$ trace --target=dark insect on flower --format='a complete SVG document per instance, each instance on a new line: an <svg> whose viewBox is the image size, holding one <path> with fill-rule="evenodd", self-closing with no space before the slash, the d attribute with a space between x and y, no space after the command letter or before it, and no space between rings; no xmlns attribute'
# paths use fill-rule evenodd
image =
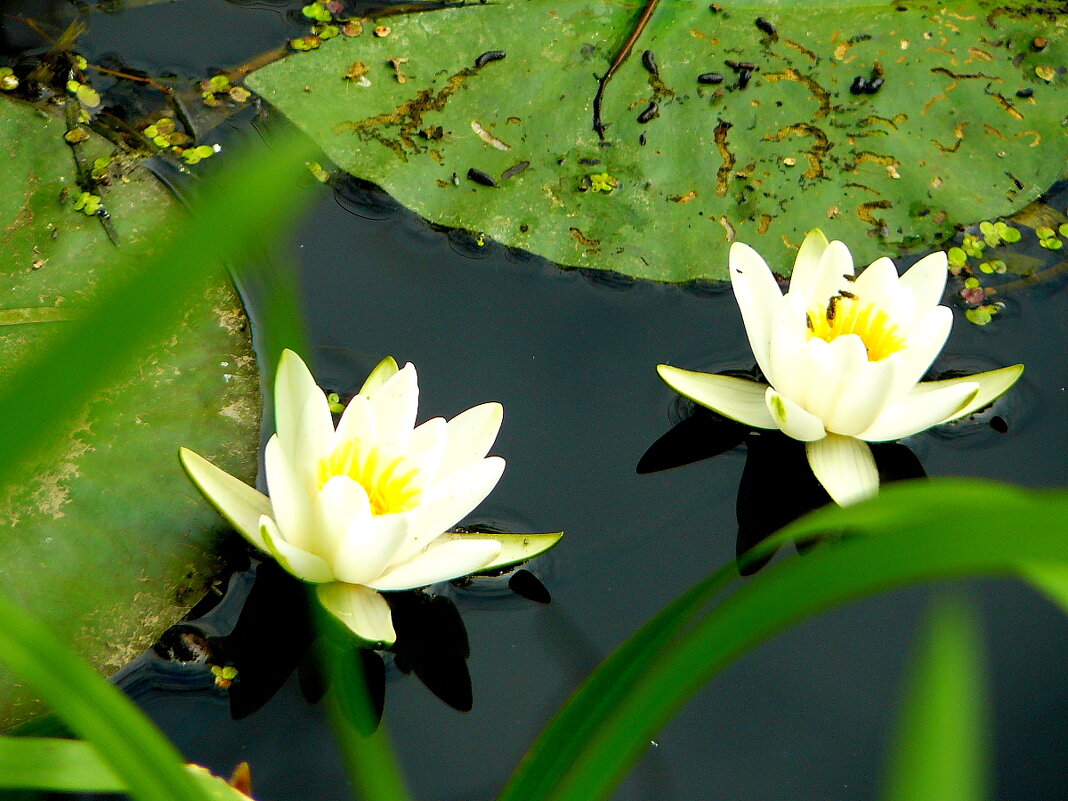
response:
<svg viewBox="0 0 1068 801"><path fill-rule="evenodd" d="M777 28L769 21L762 17L758 17L755 21L756 28L770 36L777 36Z"/></svg>
<svg viewBox="0 0 1068 801"><path fill-rule="evenodd" d="M506 56L505 51L493 50L481 54L475 60L474 65L476 69L483 67L486 64L494 61L503 60Z"/></svg>
<svg viewBox="0 0 1068 801"><path fill-rule="evenodd" d="M752 70L748 69L744 69L739 72L738 87L740 89L745 89L748 85L752 76Z"/></svg>
<svg viewBox="0 0 1068 801"><path fill-rule="evenodd" d="M856 294L852 293L845 290L839 290L838 295L845 298L852 299L856 299Z"/></svg>
<svg viewBox="0 0 1068 801"><path fill-rule="evenodd" d="M655 76L659 75L658 67L655 58L655 56L651 50L645 50L641 57L642 64L648 72Z"/></svg>
<svg viewBox="0 0 1068 801"><path fill-rule="evenodd" d="M705 84L718 84L723 82L724 78L722 74L714 72L700 74L697 78L698 83Z"/></svg>
<svg viewBox="0 0 1068 801"><path fill-rule="evenodd" d="M856 76L853 81L850 87L850 92L855 95L863 94L867 89L868 83L867 79L862 76Z"/></svg>
<svg viewBox="0 0 1068 801"><path fill-rule="evenodd" d="M724 62L736 72L741 72L745 70L755 71L758 67L754 62L744 61L738 61L727 59Z"/></svg>
<svg viewBox="0 0 1068 801"><path fill-rule="evenodd" d="M657 116L659 112L659 108L657 102L650 102L646 108L637 118L637 122L644 124L649 122Z"/></svg>
<svg viewBox="0 0 1068 801"><path fill-rule="evenodd" d="M472 181L481 185L489 187L497 187L497 182L488 174L475 168L470 168L467 173L467 178Z"/></svg>
<svg viewBox="0 0 1068 801"><path fill-rule="evenodd" d="M876 94L884 83L884 78L873 78L867 85L864 90L865 93L870 94Z"/></svg>

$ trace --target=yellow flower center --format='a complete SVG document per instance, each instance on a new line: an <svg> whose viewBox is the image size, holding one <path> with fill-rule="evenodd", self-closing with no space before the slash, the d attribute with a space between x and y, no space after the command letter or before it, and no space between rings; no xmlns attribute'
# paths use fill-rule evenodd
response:
<svg viewBox="0 0 1068 801"><path fill-rule="evenodd" d="M904 348L907 342L887 313L873 301L865 301L845 291L831 298L826 308L812 311L806 315L810 338L817 337L829 342L841 336L852 334L859 336L866 348L869 361L879 361Z"/></svg>
<svg viewBox="0 0 1068 801"><path fill-rule="evenodd" d="M346 475L361 485L368 494L373 514L379 515L409 511L417 506L421 498L422 488L417 480L419 468L408 464L404 456L393 456L378 446L365 447L359 440L348 440L337 447L333 453L319 462L318 481L320 489L334 476Z"/></svg>

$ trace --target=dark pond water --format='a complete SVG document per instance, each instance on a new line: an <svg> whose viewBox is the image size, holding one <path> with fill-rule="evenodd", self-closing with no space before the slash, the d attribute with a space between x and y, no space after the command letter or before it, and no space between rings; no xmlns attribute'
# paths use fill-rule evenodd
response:
<svg viewBox="0 0 1068 801"><path fill-rule="evenodd" d="M562 546L530 567L553 596L549 606L523 600L500 583L479 589L438 588L455 602L467 626L473 709L460 713L439 700L415 677L387 664L385 717L416 798L438 801L490 801L551 714L610 651L686 587L735 558L737 494L747 452L743 445L706 461L643 476L634 468L645 451L688 412L654 373L658 361L696 369L748 368L752 360L731 292L652 285L559 269L536 258L434 230L379 195L349 186L342 199L323 187L298 232L273 261L297 264L314 371L322 384L343 393L356 390L368 370L386 353L415 363L420 370L421 417L450 416L483 400L499 400L507 413L495 450L510 466L477 518L513 530L567 530ZM621 801L875 799L907 656L932 588L899 591L838 609L790 630L720 674L658 738L615 797ZM1024 381L996 411L1009 430L996 432L987 419L907 441L929 475L987 476L1034 487L1065 483L1068 294L1061 279L1014 292L996 323L981 329L959 317L938 368L974 370L1024 361ZM202 667L172 664L149 654L120 683L171 736L189 759L223 772L248 759L260 800L346 798L345 780L322 711L304 701L295 675L258 713L233 722L228 699ZM994 714L996 796L1003 799L1068 798L1064 756L1068 747L1068 621L1036 592L1013 580L987 580L952 585L977 600L987 643ZM133 68L201 76L273 46L300 28L280 5L199 0L93 15L80 48L91 61L111 53ZM221 632L233 623L251 578L245 574L210 620ZM266 658L283 660L301 636L280 619L271 632ZM766 502L773 505L789 475L769 471ZM263 289L255 283L247 299L262 332ZM69 6L25 11L56 19L71 17Z"/></svg>

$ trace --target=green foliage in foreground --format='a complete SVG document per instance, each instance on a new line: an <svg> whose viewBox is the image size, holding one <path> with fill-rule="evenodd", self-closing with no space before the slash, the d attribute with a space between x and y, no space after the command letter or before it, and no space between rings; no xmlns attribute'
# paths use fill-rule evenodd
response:
<svg viewBox="0 0 1068 801"><path fill-rule="evenodd" d="M736 239L754 247L784 276L806 231L817 226L854 248L858 262L868 262L898 246L931 246L961 225L1012 213L1034 199L1058 178L1068 152L1068 137L1063 127L1064 63L1068 54L1068 14L1027 0L989 0L821 3L817 13L808 0L750 0L711 11L708 3L663 0L603 95L604 143L592 129L594 94L647 3L594 0L527 0L456 7L389 18L389 36L339 36L253 73L246 83L308 133L341 168L384 187L394 198L433 222L483 233L565 265L608 269L651 280L726 279L728 242ZM850 92L856 78L883 82L875 93ZM699 74L722 74L721 83L699 83ZM755 26L757 16L775 25L774 35ZM754 65L745 87L740 86L744 63ZM478 59L490 51L505 54L503 60ZM1041 51L1030 46L1036 36L1048 40ZM652 52L657 74L641 56Z"/></svg>
<svg viewBox="0 0 1068 801"><path fill-rule="evenodd" d="M197 281L165 327L132 329L147 332L91 394L83 393L68 365L93 356L99 331L85 332L84 318L99 294L141 264L150 268L147 291L115 320L147 322L156 316L151 295L170 291L170 276L185 259L158 260L162 221L181 210L160 181L100 136L86 132L76 145L64 141L65 123L54 114L0 95L0 150L5 160L5 185L0 197L4 286L0 296L0 384L10 396L16 371L65 334L68 350L39 377L19 401L37 416L47 416L56 435L27 462L5 449L7 468L21 465L21 475L0 493L0 584L23 607L34 611L100 671L111 674L148 646L198 600L221 566L213 550L222 528L172 456L176 442L197 448L245 479L255 476L261 412L259 382L247 319L225 271ZM109 188L100 191L109 216L88 216L73 207L80 180L76 163L90 164L103 161ZM40 700L0 671L0 730L40 712ZM10 407L0 442L13 434L38 436L30 419ZM207 238L202 245L209 254L214 244Z"/></svg>

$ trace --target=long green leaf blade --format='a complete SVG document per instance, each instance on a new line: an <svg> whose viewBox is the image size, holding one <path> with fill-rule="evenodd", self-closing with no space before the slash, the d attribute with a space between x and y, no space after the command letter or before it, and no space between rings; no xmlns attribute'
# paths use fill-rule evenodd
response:
<svg viewBox="0 0 1068 801"><path fill-rule="evenodd" d="M1 737L0 742L0 789L25 788L67 792L122 792L126 786L100 757L96 749L85 741L48 738Z"/></svg>
<svg viewBox="0 0 1068 801"><path fill-rule="evenodd" d="M886 801L983 801L987 796L986 704L983 689L983 673L979 635L970 609L960 601L939 604L930 614L910 681L890 771Z"/></svg>

